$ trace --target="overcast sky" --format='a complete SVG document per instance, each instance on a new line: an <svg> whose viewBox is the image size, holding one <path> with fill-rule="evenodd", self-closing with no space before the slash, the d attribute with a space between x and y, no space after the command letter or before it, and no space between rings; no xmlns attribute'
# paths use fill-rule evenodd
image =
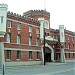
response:
<svg viewBox="0 0 75 75"><path fill-rule="evenodd" d="M50 16L51 26L50 24L51 28L58 29L59 27L59 25L65 25L66 29L72 31L74 31L75 33L75 0L45 0L45 2L44 4L44 0L0 0L0 4L3 3L8 4L8 11L15 12L13 13L21 14L22 16L23 12L30 10L39 9L41 10L46 8L46 11L50 12Z"/></svg>

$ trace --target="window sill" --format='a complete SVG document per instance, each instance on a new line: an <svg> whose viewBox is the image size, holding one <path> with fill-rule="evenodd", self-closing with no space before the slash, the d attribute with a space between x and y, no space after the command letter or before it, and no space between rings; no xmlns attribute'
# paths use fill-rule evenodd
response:
<svg viewBox="0 0 75 75"><path fill-rule="evenodd" d="M39 60L41 59L37 59L35 60Z"/></svg>
<svg viewBox="0 0 75 75"><path fill-rule="evenodd" d="M22 61L20 59L16 59L16 61Z"/></svg>
<svg viewBox="0 0 75 75"><path fill-rule="evenodd" d="M12 60L9 59L7 59L5 60L10 62Z"/></svg>
<svg viewBox="0 0 75 75"><path fill-rule="evenodd" d="M33 59L28 59L31 61Z"/></svg>

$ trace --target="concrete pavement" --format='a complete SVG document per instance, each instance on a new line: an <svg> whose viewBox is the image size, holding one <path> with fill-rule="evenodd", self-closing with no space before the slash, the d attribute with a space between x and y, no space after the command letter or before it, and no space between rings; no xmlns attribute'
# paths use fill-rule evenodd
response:
<svg viewBox="0 0 75 75"><path fill-rule="evenodd" d="M56 64L53 63L49 64L51 63L47 63L47 65L42 65L28 66L24 66L10 67L6 67L5 72L6 75L75 75L75 66L74 68L75 64L75 63L63 63L65 64L61 63L54 63ZM2 75L2 71L0 68L0 74Z"/></svg>

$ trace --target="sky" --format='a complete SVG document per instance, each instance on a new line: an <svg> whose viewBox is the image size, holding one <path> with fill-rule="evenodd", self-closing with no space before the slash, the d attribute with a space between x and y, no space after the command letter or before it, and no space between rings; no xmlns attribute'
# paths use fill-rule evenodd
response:
<svg viewBox="0 0 75 75"><path fill-rule="evenodd" d="M8 11L9 11L19 14L23 15L23 11L24 12L31 10L34 10L39 9L37 10L42 10L46 9L46 11L50 12L50 27L54 29L58 29L59 27L59 25L64 25L64 29L65 28L68 30L75 32L75 20L74 22L75 18L75 0L0 0L0 4L2 4L3 3L8 5Z"/></svg>

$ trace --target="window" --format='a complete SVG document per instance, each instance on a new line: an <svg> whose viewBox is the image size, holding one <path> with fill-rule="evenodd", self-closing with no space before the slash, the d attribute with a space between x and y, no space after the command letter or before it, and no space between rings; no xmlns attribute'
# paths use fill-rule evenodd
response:
<svg viewBox="0 0 75 75"><path fill-rule="evenodd" d="M46 19L44 23L46 29L49 29L49 23Z"/></svg>
<svg viewBox="0 0 75 75"><path fill-rule="evenodd" d="M36 34L39 34L39 28L36 28Z"/></svg>
<svg viewBox="0 0 75 75"><path fill-rule="evenodd" d="M17 44L20 44L20 35L17 35Z"/></svg>
<svg viewBox="0 0 75 75"><path fill-rule="evenodd" d="M58 61L60 58L60 53L58 53Z"/></svg>
<svg viewBox="0 0 75 75"><path fill-rule="evenodd" d="M10 28L11 28L12 22L13 21L8 20L7 23L7 27Z"/></svg>
<svg viewBox="0 0 75 75"><path fill-rule="evenodd" d="M20 55L21 53L22 52L18 51L17 50L16 59L20 59Z"/></svg>
<svg viewBox="0 0 75 75"><path fill-rule="evenodd" d="M18 23L17 26L17 30L21 30L21 23Z"/></svg>
<svg viewBox="0 0 75 75"><path fill-rule="evenodd" d="M73 45L73 50L74 48L74 43Z"/></svg>
<svg viewBox="0 0 75 75"><path fill-rule="evenodd" d="M74 59L75 55L73 52L73 57Z"/></svg>
<svg viewBox="0 0 75 75"><path fill-rule="evenodd" d="M36 46L40 45L39 44L39 40L40 39L36 38Z"/></svg>
<svg viewBox="0 0 75 75"><path fill-rule="evenodd" d="M68 58L70 58L70 53L68 53Z"/></svg>
<svg viewBox="0 0 75 75"><path fill-rule="evenodd" d="M65 43L65 49L66 47L66 41Z"/></svg>
<svg viewBox="0 0 75 75"><path fill-rule="evenodd" d="M7 33L6 42L9 43L10 43L11 39L11 34L9 33Z"/></svg>
<svg viewBox="0 0 75 75"><path fill-rule="evenodd" d="M37 52L37 59L40 59L39 52Z"/></svg>
<svg viewBox="0 0 75 75"><path fill-rule="evenodd" d="M32 37L29 37L29 45L32 45Z"/></svg>
<svg viewBox="0 0 75 75"><path fill-rule="evenodd" d="M68 36L68 40L70 40L70 36Z"/></svg>
<svg viewBox="0 0 75 75"><path fill-rule="evenodd" d="M1 16L1 25L3 22L3 16Z"/></svg>
<svg viewBox="0 0 75 75"><path fill-rule="evenodd" d="M12 51L8 50L6 52L6 59L11 59L11 52Z"/></svg>
<svg viewBox="0 0 75 75"><path fill-rule="evenodd" d="M72 37L72 41L74 41L74 37Z"/></svg>
<svg viewBox="0 0 75 75"><path fill-rule="evenodd" d="M29 51L29 59L32 59L32 51Z"/></svg>
<svg viewBox="0 0 75 75"><path fill-rule="evenodd" d="M29 26L29 32L32 32L32 26Z"/></svg>
<svg viewBox="0 0 75 75"><path fill-rule="evenodd" d="M70 44L68 42L68 49L70 49Z"/></svg>

